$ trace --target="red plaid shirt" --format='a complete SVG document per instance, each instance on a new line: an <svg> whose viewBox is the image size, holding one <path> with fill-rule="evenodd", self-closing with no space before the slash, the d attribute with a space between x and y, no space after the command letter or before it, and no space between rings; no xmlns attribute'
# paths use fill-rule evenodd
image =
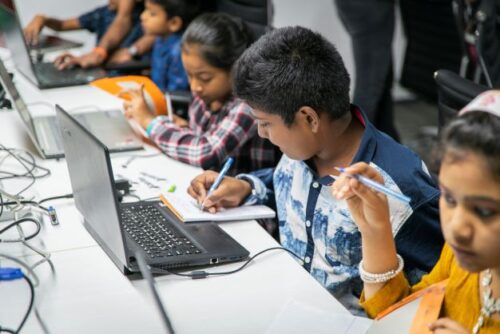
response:
<svg viewBox="0 0 500 334"><path fill-rule="evenodd" d="M260 138L257 133L257 125L249 106L237 98L232 98L226 102L220 110L216 112L210 111L199 97L195 97L189 108L189 128L181 128L172 123L166 116L158 116L148 128L150 137L167 155L177 160L206 169L219 170L226 158L230 156L235 159L234 165L230 170L229 174L234 175L267 167L274 167L279 159L280 155L278 150L266 139Z"/></svg>

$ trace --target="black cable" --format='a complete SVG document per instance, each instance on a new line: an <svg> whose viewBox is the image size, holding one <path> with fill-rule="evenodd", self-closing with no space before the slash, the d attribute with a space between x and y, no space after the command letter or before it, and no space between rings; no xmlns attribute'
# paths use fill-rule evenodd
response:
<svg viewBox="0 0 500 334"><path fill-rule="evenodd" d="M50 215L50 213L49 209L45 206L41 205L41 203L59 199L72 198L73 198L73 194L69 194L57 196L49 197L41 200L37 202L38 201L19 200L21 201L9 201L7 202L3 201L3 196L2 198L0 193L0 217L4 210L4 206L23 204L24 205L31 205L35 206L44 211Z"/></svg>
<svg viewBox="0 0 500 334"><path fill-rule="evenodd" d="M73 194L72 193L70 194L62 195L58 196L50 197L43 199L37 202L39 203L37 204L41 204L45 202L60 199L73 198Z"/></svg>
<svg viewBox="0 0 500 334"><path fill-rule="evenodd" d="M3 210L3 206L5 206L20 204L28 204L33 205L43 210L48 212L48 208L40 204L42 204L42 203L54 200L60 199L73 198L73 194L68 194L64 195L56 196L46 198L39 201L35 201L21 200L17 202L15 201L3 202L3 198L0 198L0 206L2 206L0 210ZM0 211L0 216L1 214L2 211Z"/></svg>
<svg viewBox="0 0 500 334"><path fill-rule="evenodd" d="M31 239L38 235L41 229L41 227L40 223L36 220L32 218L22 218L8 225L2 229L0 229L0 235L7 230L8 230L13 227L21 224L28 221L33 223L36 225L37 229L35 232L30 235L23 238L22 240L26 241ZM0 239L0 243L4 240Z"/></svg>
<svg viewBox="0 0 500 334"><path fill-rule="evenodd" d="M33 205L47 212L48 212L48 208L44 206L41 205L40 202L25 200L22 200L18 201L14 201L4 202L0 205L5 206L14 205L18 204L29 205Z"/></svg>
<svg viewBox="0 0 500 334"><path fill-rule="evenodd" d="M28 317L31 312L32 308L33 308L35 295L33 283L31 281L25 274L23 277L29 285L31 294L30 302L27 310L18 328L15 332L15 333L19 333L24 325Z"/></svg>
<svg viewBox="0 0 500 334"><path fill-rule="evenodd" d="M14 330L0 326L0 333L3 332L15 334L20 333L20 332L24 325L29 315L30 314L34 304L35 293L33 284L29 278L25 275L23 275L23 279L27 282L30 288L30 294L31 292L30 300L27 311L26 312L17 330L14 331Z"/></svg>
<svg viewBox="0 0 500 334"><path fill-rule="evenodd" d="M195 271L186 274L182 273L175 272L165 269L153 266L151 268L162 272L179 276L185 277L189 277L194 279L198 279L208 277L206 276L227 275L232 274L240 271L246 267L249 263L257 257L269 251L276 250L283 250L289 253L298 259L303 261L302 257L291 251L283 247L274 247L266 249L259 252L252 256L241 266L233 270L224 272L217 272Z"/></svg>

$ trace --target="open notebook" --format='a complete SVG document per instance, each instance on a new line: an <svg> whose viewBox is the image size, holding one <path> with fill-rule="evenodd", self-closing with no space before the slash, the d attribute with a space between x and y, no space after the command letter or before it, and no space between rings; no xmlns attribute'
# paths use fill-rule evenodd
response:
<svg viewBox="0 0 500 334"><path fill-rule="evenodd" d="M275 217L275 212L268 207L263 205L243 206L223 210L214 214L201 210L197 202L186 193L169 193L165 192L160 195L161 200L169 210L177 216L181 221L186 222L213 221L217 222L226 221L247 220L267 218L271 218Z"/></svg>

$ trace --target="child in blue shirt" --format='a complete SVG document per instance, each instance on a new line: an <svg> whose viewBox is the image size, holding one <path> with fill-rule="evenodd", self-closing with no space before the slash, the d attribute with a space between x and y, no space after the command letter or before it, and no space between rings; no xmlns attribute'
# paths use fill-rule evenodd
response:
<svg viewBox="0 0 500 334"><path fill-rule="evenodd" d="M142 26L146 35L152 35L156 36L155 42L153 47L151 67L151 78L162 91L187 90L189 89L188 79L181 61L181 43L182 33L189 24L192 19L199 14L201 6L199 0L145 0L145 9L141 16Z"/></svg>
<svg viewBox="0 0 500 334"><path fill-rule="evenodd" d="M406 204L390 198L391 224L398 251L405 259L410 280L414 281L433 267L439 256L443 243L439 224L438 205L439 192L421 159L408 149L375 128L359 107L349 104L349 76L341 58L334 46L320 35L302 27L288 27L271 31L249 47L238 60L233 70L234 94L249 104L258 123L258 133L280 148L283 155L277 167L231 177L225 177L220 186L207 197L207 191L218 174L210 170L195 178L188 189L189 193L212 212L224 207L262 203L275 206L278 218L280 241L283 246L303 259L303 267L351 311L362 315L358 300L362 287L357 266L362 258L361 235L345 202L332 197L330 185L339 174L335 167L344 167L359 161L367 162L382 174L387 187L411 197L412 201Z"/></svg>
<svg viewBox="0 0 500 334"><path fill-rule="evenodd" d="M38 36L43 27L48 27L57 31L64 31L81 29L85 29L96 34L96 44L97 46L117 15L117 11L119 0L109 0L108 4L94 9L77 17L66 19L60 19L39 15L35 16L31 21L24 29L24 33L27 40L30 44L36 45L38 40ZM120 47L128 47L143 35L139 18L144 6L139 3L134 6L132 12L132 27L120 44Z"/></svg>

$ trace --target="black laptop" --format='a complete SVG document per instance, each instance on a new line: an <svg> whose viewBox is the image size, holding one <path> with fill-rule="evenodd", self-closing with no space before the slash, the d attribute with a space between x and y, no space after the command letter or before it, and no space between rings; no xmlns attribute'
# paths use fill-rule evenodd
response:
<svg viewBox="0 0 500 334"><path fill-rule="evenodd" d="M71 86L87 84L92 81L106 76L106 72L101 68L84 69L77 67L60 71L50 62L37 62L32 59L29 49L24 38L21 26L14 12L2 4L0 4L0 31L4 34L6 43L11 52L13 60L18 70L31 81L41 89Z"/></svg>
<svg viewBox="0 0 500 334"><path fill-rule="evenodd" d="M119 204L114 186L114 178L108 148L74 118L56 104L56 111L63 140L63 144L76 206L84 218L84 224L89 232L123 273L140 272L134 253L141 251L145 253L147 263L154 268L169 269L188 268L198 266L207 266L221 263L239 261L247 258L250 253L214 223L202 223L184 224L180 222L158 201L153 202L145 201Z"/></svg>

